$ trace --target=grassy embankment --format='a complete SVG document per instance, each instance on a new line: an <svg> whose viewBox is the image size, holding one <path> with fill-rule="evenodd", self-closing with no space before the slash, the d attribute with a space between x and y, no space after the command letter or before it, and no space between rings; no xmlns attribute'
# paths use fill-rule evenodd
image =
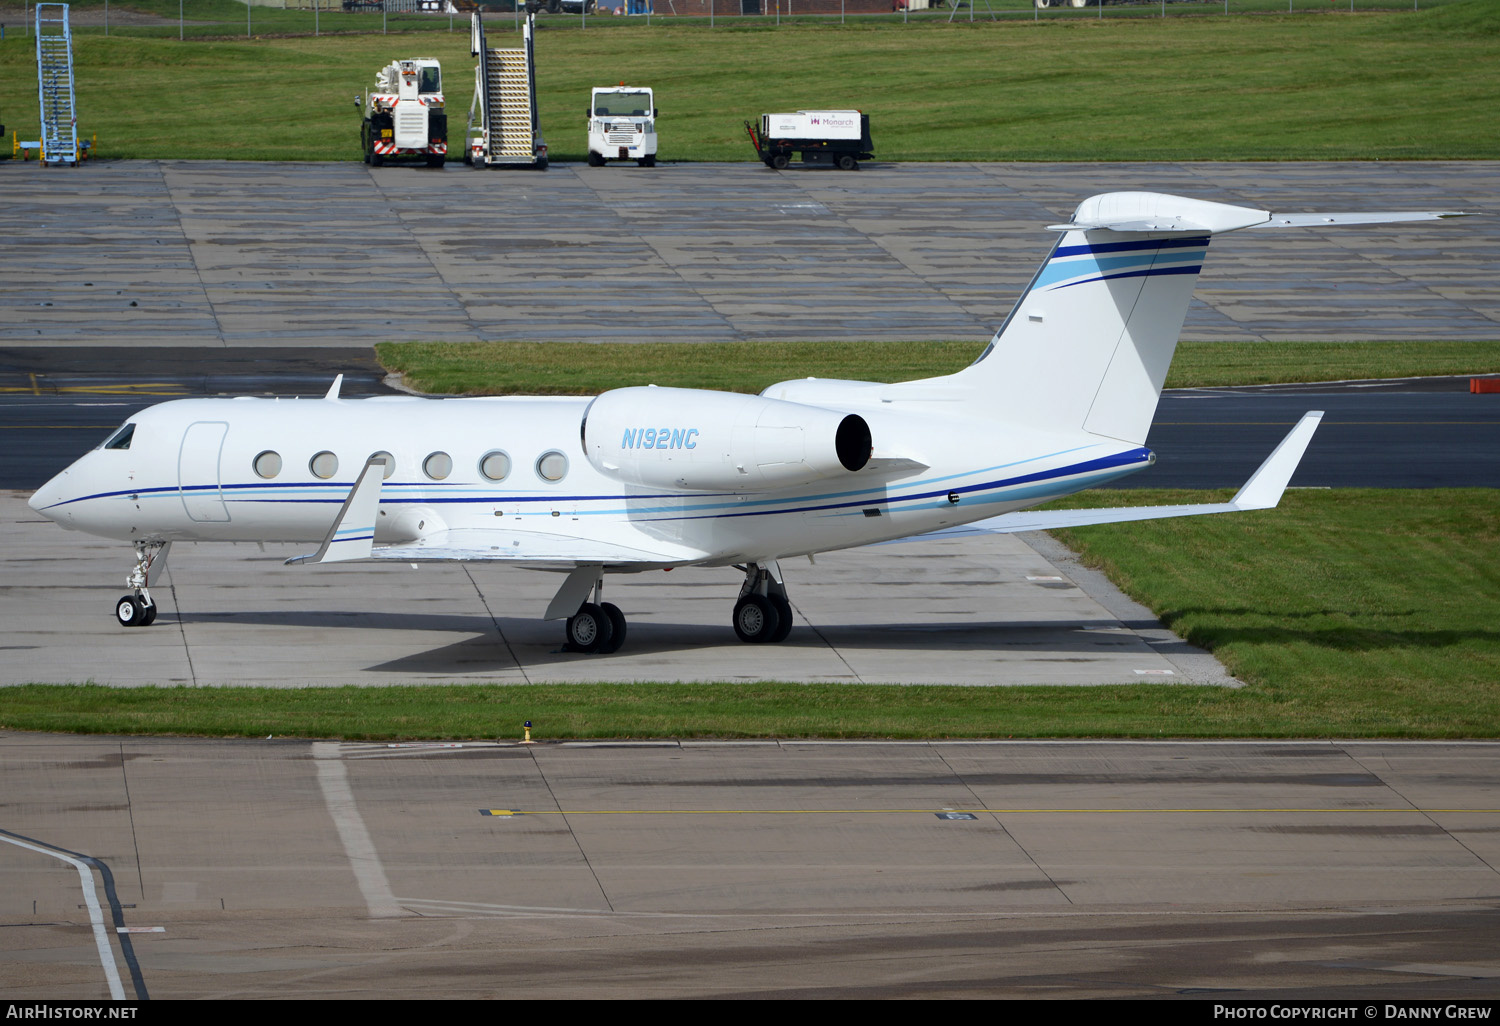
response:
<svg viewBox="0 0 1500 1026"><path fill-rule="evenodd" d="M585 31L572 19L544 19L536 45L541 122L556 161L583 158L582 112L590 85L626 80L657 89L664 160L747 160L752 156L740 123L766 110L854 106L871 113L880 160L1118 161L1127 160L1490 159L1500 156L1500 139L1489 124L1500 103L1500 9L1488 0L1462 0L1437 9L1359 17L1299 14L1166 18L1066 17L904 25L894 18L774 25L766 20L710 26L698 19L591 19ZM253 10L276 38L178 41L175 26L158 30L169 39L82 29L76 41L80 131L98 137L101 157L184 159L358 160L358 120L352 99L393 56L435 56L444 62L453 141L460 135L473 89L467 32L428 22L427 31L386 35L279 36L279 32L312 32L311 12ZM35 81L22 73L0 79L0 111L24 139L37 137ZM33 42L15 31L0 44L0 56L10 66L32 67ZM370 23L365 15L324 14L324 30ZM176 5L152 0L163 16L176 18ZM242 18L244 7L215 0ZM503 18L492 43L504 45Z"/></svg>
<svg viewBox="0 0 1500 1026"><path fill-rule="evenodd" d="M546 342L430 343L384 343L375 348L384 367L402 374L409 387L432 394L534 394L591 395L612 388L650 383L755 393L778 381L809 376L892 382L953 373L977 357L984 344L973 340L936 342L849 342L581 343ZM1236 343L1180 342L1167 381L1168 387L1500 373L1500 342Z"/></svg>

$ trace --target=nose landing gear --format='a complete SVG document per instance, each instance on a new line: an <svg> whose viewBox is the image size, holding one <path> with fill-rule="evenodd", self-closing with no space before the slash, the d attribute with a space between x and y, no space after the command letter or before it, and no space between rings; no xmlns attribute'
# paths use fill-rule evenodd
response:
<svg viewBox="0 0 1500 1026"><path fill-rule="evenodd" d="M156 619L157 607L149 592L149 580L153 571L158 573L165 564L171 542L136 542L135 547L137 563L127 578L127 585L133 589L132 593L120 597L115 604L115 615L118 623L125 627L149 626Z"/></svg>

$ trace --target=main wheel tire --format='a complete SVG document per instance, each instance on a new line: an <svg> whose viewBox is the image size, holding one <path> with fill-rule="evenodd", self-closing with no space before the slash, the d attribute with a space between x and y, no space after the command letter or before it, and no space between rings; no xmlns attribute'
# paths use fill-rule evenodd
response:
<svg viewBox="0 0 1500 1026"><path fill-rule="evenodd" d="M626 618L617 605L606 602L599 605L610 621L612 633L607 646L599 649L601 653L608 654L619 650L624 644L628 630Z"/></svg>
<svg viewBox="0 0 1500 1026"><path fill-rule="evenodd" d="M603 156L591 150L587 157L589 166L594 167L600 167L605 165L606 161Z"/></svg>
<svg viewBox="0 0 1500 1026"><path fill-rule="evenodd" d="M772 639L780 627L780 614L775 604L763 596L752 594L739 601L734 608L733 625L737 635L743 641L749 643L764 643Z"/></svg>
<svg viewBox="0 0 1500 1026"><path fill-rule="evenodd" d="M139 599L132 595L123 595L116 601L115 614L118 622L121 626L128 627L143 626L145 619L146 609Z"/></svg>
<svg viewBox="0 0 1500 1026"><path fill-rule="evenodd" d="M374 152L373 148L370 157L370 164L374 167L381 167L384 163L384 156L378 152Z"/></svg>
<svg viewBox="0 0 1500 1026"><path fill-rule="evenodd" d="M570 647L577 651L592 653L606 651L612 639L613 625L609 616L599 605L592 603L584 603L577 612L567 620L566 629L567 640Z"/></svg>
<svg viewBox="0 0 1500 1026"><path fill-rule="evenodd" d="M858 169L858 162L854 157L848 154L840 154L836 160L836 166L841 170L850 171Z"/></svg>
<svg viewBox="0 0 1500 1026"><path fill-rule="evenodd" d="M154 602L144 607L144 612L140 626L150 626L155 620L157 616L158 608Z"/></svg>
<svg viewBox="0 0 1500 1026"><path fill-rule="evenodd" d="M776 170L783 170L787 168L790 162L788 156L784 153L776 153L771 157L769 162L771 167Z"/></svg>
<svg viewBox="0 0 1500 1026"><path fill-rule="evenodd" d="M771 601L775 605L779 619L779 623L775 632L767 639L769 643L779 643L785 640L793 627L794 615L789 600L782 596L772 596Z"/></svg>
<svg viewBox="0 0 1500 1026"><path fill-rule="evenodd" d="M640 167L653 168L656 164L656 160L655 155L649 155L639 159L638 163Z"/></svg>
<svg viewBox="0 0 1500 1026"><path fill-rule="evenodd" d="M426 159L426 166L430 168L440 168L444 166L446 158L444 154L429 154Z"/></svg>

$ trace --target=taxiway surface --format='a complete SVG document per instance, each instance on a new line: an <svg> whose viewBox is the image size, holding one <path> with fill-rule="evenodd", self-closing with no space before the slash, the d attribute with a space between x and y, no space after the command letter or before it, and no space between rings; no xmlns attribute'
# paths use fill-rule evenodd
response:
<svg viewBox="0 0 1500 1026"><path fill-rule="evenodd" d="M10 782L0 851L0 990L7 998L104 999L115 981L121 998L326 997L399 998L843 997L1105 997L1493 1001L1500 976L1500 837L1494 744L1369 742L1115 743L374 744L81 737L0 734L0 777ZM96 859L112 873L80 872L63 857ZM89 891L101 906L100 931L90 929Z"/></svg>
<svg viewBox="0 0 1500 1026"><path fill-rule="evenodd" d="M0 346L367 346L386 340L576 339L607 340L807 338L988 339L1048 252L1055 225L1091 194L1124 190L1171 192L1278 212L1376 210L1491 210L1500 191L1500 162L1161 164L870 163L857 173L810 170L772 171L759 164L665 164L652 169L554 164L546 173L367 167L359 164L103 160L59 171L1 161L0 266ZM1484 216L1449 222L1231 233L1214 240L1182 336L1191 339L1493 339L1500 321L1500 241Z"/></svg>

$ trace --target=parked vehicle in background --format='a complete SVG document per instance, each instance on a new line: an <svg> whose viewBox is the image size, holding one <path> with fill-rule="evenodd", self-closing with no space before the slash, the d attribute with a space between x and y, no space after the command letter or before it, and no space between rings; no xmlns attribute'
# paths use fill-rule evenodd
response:
<svg viewBox="0 0 1500 1026"><path fill-rule="evenodd" d="M394 61L378 72L374 89L358 101L363 108L362 145L364 162L373 166L380 166L390 160L421 159L430 167L442 167L447 151L447 123L439 62L433 58Z"/></svg>
<svg viewBox="0 0 1500 1026"><path fill-rule="evenodd" d="M656 111L652 89L643 87L593 88L588 112L588 161L591 166L602 166L610 159L635 159L640 167L651 167L655 165L657 150Z"/></svg>

